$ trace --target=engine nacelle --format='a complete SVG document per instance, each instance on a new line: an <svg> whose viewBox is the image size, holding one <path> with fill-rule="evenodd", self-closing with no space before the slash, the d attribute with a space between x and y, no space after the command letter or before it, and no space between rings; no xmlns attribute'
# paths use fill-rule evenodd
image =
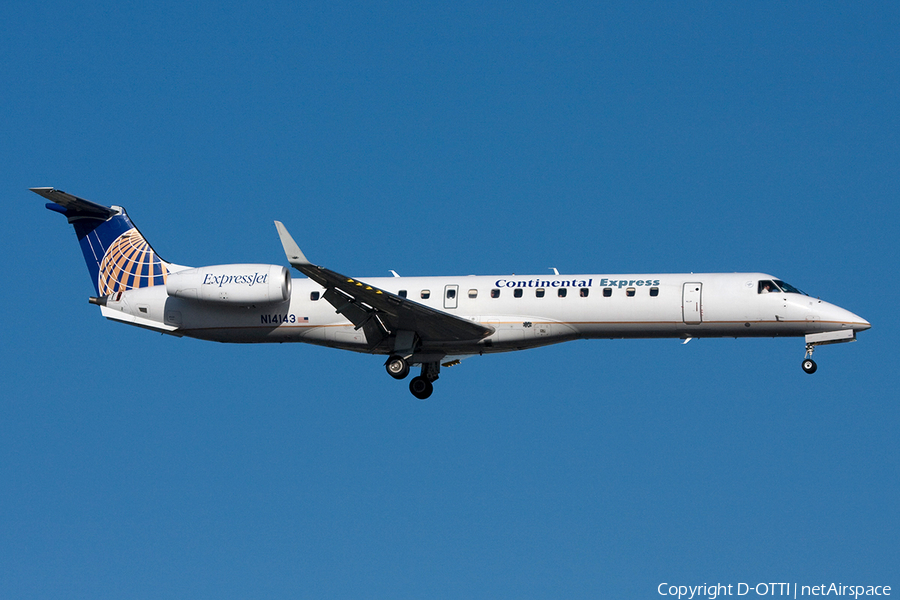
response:
<svg viewBox="0 0 900 600"><path fill-rule="evenodd" d="M166 290L169 296L185 299L235 305L251 305L283 302L289 300L291 295L291 275L286 267L275 265L253 264L230 264L189 269L169 274L166 281Z"/></svg>

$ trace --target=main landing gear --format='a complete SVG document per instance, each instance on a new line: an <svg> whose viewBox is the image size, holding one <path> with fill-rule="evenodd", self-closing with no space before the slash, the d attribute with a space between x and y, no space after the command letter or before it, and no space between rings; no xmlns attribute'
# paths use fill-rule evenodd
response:
<svg viewBox="0 0 900 600"><path fill-rule="evenodd" d="M433 392L433 384L422 376L416 376L411 381L409 387L411 393L417 398L421 400L424 400L431 396Z"/></svg>
<svg viewBox="0 0 900 600"><path fill-rule="evenodd" d="M407 362L403 357L396 355L390 356L385 364L385 367L389 375L394 378L400 380L406 378L409 373L410 368Z"/></svg>
<svg viewBox="0 0 900 600"><path fill-rule="evenodd" d="M424 400L431 396L433 392L433 382L439 378L440 363L434 363L422 363L422 374L415 377L410 381L409 388L411 393L420 400ZM404 357L397 355L391 355L385 363L385 367L389 375L394 378L400 380L408 376L410 369L409 363Z"/></svg>

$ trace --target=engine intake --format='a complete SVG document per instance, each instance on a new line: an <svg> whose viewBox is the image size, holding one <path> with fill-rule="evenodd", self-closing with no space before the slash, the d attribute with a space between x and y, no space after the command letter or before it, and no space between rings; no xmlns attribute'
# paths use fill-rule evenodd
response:
<svg viewBox="0 0 900 600"><path fill-rule="evenodd" d="M230 264L189 269L169 274L166 281L166 290L169 296L185 299L235 305L248 305L278 303L289 300L291 295L291 276L287 268L277 265L253 264Z"/></svg>

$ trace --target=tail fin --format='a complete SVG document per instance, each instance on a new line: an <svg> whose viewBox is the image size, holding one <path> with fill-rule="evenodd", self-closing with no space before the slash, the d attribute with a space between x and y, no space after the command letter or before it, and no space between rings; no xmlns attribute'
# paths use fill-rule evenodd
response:
<svg viewBox="0 0 900 600"><path fill-rule="evenodd" d="M91 202L52 188L30 188L36 193L51 201L45 206L51 210L63 214L74 227L96 292L100 297L131 289L164 285L170 269L170 264L160 259L134 225L121 207L108 207Z"/></svg>

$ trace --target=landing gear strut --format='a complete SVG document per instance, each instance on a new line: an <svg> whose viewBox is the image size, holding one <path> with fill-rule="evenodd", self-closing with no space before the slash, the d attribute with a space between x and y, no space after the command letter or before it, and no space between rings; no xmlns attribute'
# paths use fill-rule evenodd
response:
<svg viewBox="0 0 900 600"><path fill-rule="evenodd" d="M802 363L802 367L804 371L808 374L812 374L816 372L817 368L816 362L811 358L815 348L815 344L811 343L806 343L806 354L805 358Z"/></svg>
<svg viewBox="0 0 900 600"><path fill-rule="evenodd" d="M415 354L420 345L417 335L412 331L398 331L395 335L393 352L385 362L385 368L388 374L395 379L401 380L408 376L411 364L421 364L421 374L413 378L409 385L410 392L417 398L423 400L431 396L433 392L433 382L438 379L441 366L439 359L443 358L443 354ZM429 363L424 361L430 359Z"/></svg>

